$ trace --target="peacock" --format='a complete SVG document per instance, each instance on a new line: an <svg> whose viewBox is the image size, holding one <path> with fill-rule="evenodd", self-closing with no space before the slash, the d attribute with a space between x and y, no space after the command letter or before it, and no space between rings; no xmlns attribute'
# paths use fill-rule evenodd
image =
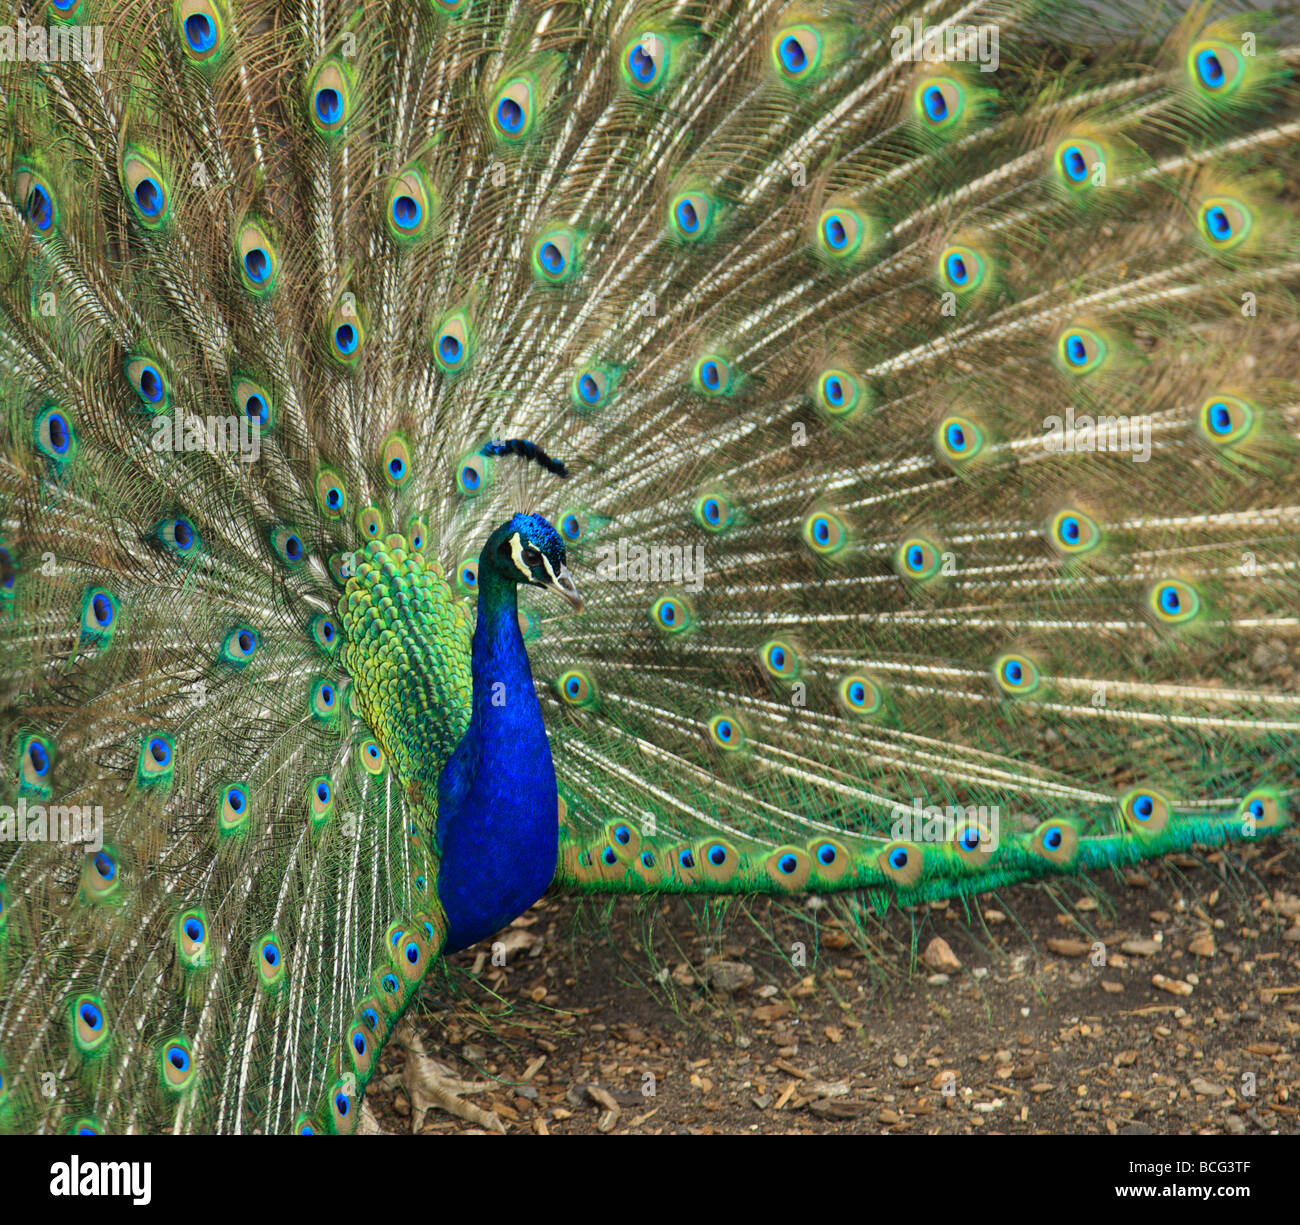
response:
<svg viewBox="0 0 1300 1225"><path fill-rule="evenodd" d="M1300 697L1294 692L1300 522L1296 27L1289 15L1119 0L589 0L10 0L0 32L0 671L0 982L0 1127L43 1132L353 1132L383 1045L441 958L490 936L546 894L850 895L866 913L1278 833L1300 780Z"/></svg>

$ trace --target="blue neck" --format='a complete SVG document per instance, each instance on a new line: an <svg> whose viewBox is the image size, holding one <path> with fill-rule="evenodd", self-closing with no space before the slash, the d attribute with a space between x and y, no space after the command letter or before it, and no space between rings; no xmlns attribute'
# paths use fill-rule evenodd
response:
<svg viewBox="0 0 1300 1225"><path fill-rule="evenodd" d="M485 551L479 566L480 590L471 659L473 683L471 724L444 769L439 784L438 843L441 855L438 883L439 898L449 922L448 951L463 948L496 931L529 908L548 887L554 875L558 841L557 792L551 754L518 621L516 584L496 574Z"/></svg>

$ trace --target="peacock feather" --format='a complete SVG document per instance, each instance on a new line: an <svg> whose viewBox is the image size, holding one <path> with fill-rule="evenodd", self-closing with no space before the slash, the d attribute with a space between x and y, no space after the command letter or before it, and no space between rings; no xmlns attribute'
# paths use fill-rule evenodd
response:
<svg viewBox="0 0 1300 1225"><path fill-rule="evenodd" d="M1014 0L860 5L844 0L602 0L590 5L338 0L15 0L0 31L0 751L0 1126L39 1131L353 1131L382 1045L440 956L494 933L546 892L773 894L848 892L876 910L1276 833L1300 787L1300 699L1292 690L1300 526L1296 433L1298 30L1289 18L1190 7Z"/></svg>

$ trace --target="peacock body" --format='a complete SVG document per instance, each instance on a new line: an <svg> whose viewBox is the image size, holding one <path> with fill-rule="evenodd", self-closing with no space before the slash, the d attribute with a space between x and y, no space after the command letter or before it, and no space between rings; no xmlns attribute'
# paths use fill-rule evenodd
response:
<svg viewBox="0 0 1300 1225"><path fill-rule="evenodd" d="M906 904L1277 832L1297 783L1297 465L1296 30L1285 20L1156 6L1098 11L1045 0L871 6L735 0L574 3L56 0L15 6L1 71L0 592L7 802L0 810L0 1123L15 1130L353 1131L378 1051L439 956L492 934L546 891L744 893L858 890L867 905Z"/></svg>

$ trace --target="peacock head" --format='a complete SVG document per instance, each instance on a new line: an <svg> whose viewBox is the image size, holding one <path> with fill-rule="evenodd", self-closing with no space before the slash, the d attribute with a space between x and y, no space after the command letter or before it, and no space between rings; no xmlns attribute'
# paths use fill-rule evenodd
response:
<svg viewBox="0 0 1300 1225"><path fill-rule="evenodd" d="M551 523L539 515L517 513L493 532L483 550L480 561L480 571L487 567L507 581L528 584L557 591L575 610L581 610L583 601L567 570L565 547L559 534Z"/></svg>

